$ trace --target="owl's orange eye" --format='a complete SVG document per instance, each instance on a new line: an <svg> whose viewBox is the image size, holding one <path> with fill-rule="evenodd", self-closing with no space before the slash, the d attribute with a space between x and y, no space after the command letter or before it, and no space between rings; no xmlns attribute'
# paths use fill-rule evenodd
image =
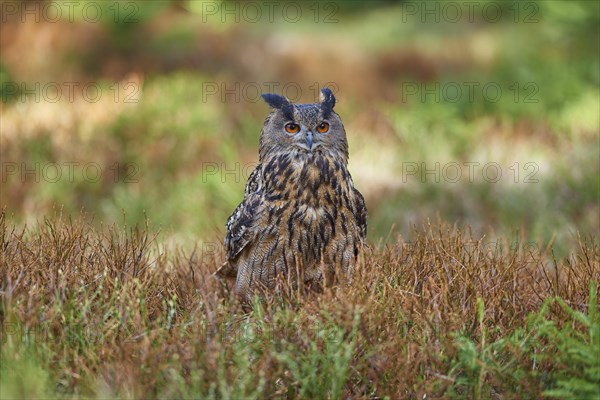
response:
<svg viewBox="0 0 600 400"><path fill-rule="evenodd" d="M323 122L317 127L317 131L321 133L325 133L329 131L329 127L330 127L328 122Z"/></svg>
<svg viewBox="0 0 600 400"><path fill-rule="evenodd" d="M297 124L293 123L289 123L285 125L285 131L291 134L294 134L300 131L300 126Z"/></svg>

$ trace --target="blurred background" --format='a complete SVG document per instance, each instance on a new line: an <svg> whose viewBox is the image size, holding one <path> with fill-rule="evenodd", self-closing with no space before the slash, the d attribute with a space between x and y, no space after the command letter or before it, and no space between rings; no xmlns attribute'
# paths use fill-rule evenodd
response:
<svg viewBox="0 0 600 400"><path fill-rule="evenodd" d="M177 243L222 240L226 218L242 199L245 180L256 164L259 134L268 109L258 96L263 92L277 92L299 102L315 102L320 87L331 86L339 100L336 109L344 121L350 144L350 169L357 187L365 196L369 212L369 235L371 242L410 235L411 227L440 219L459 226L470 225L476 233L554 243L559 253L568 253L579 235L596 234L600 227L600 196L599 3L594 1L528 1L418 2L386 1L314 2L146 1L77 1L34 2L4 1L0 3L1 186L0 205L16 223L32 223L58 213L76 216L83 212L99 224L149 222Z"/></svg>

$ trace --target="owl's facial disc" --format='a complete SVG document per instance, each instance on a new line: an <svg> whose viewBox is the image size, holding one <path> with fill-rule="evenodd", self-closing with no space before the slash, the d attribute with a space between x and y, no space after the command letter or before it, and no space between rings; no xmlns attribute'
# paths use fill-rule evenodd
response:
<svg viewBox="0 0 600 400"><path fill-rule="evenodd" d="M295 124L295 126L299 126L299 130L295 133L294 132L292 137L293 145L307 151L311 152L315 150L316 148L322 144L318 134L307 128L301 124ZM289 133L290 131L286 124L285 130Z"/></svg>

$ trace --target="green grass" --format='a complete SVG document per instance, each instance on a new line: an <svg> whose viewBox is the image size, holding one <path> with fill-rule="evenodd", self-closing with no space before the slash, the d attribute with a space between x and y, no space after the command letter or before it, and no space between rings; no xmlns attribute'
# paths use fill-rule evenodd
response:
<svg viewBox="0 0 600 400"><path fill-rule="evenodd" d="M468 397L479 398L486 397L481 394L506 390L511 390L523 397L536 397L535 391L523 383L523 378L529 373L519 361L528 358L538 370L542 370L544 365L550 364L554 367L545 374L535 373L546 385L543 395L551 398L578 399L597 398L600 394L600 340L596 282L591 281L589 291L589 302L586 313L576 311L559 296L546 299L538 312L531 313L528 317L525 325L516 329L509 335L498 337L489 342L489 334L495 327L485 326L485 302L479 298L477 312L480 335L474 339L468 336L457 334L457 355L451 362L450 376L455 378L455 384L449 394L458 398ZM557 307L567 317L566 321L559 322L551 317L551 307Z"/></svg>
<svg viewBox="0 0 600 400"><path fill-rule="evenodd" d="M0 382L2 398L79 397L116 398L265 398L417 397L486 398L498 396L579 398L597 393L600 320L597 308L597 283L600 277L600 255L596 241L583 241L570 257L554 262L550 253L510 246L489 247L484 239L469 236L468 229L451 229L447 226L430 226L413 232L411 241L402 241L370 252L359 264L355 279L349 286L329 289L323 293L291 294L255 301L251 312L244 315L227 287L213 278L222 249L214 256L177 249L168 249L149 228L108 227L100 230L84 219L67 222L54 217L24 230L12 226L3 214L1 221L2 252L1 307L2 324Z"/></svg>

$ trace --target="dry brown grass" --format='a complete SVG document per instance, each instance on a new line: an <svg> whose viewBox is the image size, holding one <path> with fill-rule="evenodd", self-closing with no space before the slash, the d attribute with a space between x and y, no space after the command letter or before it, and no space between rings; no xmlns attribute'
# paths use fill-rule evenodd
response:
<svg viewBox="0 0 600 400"><path fill-rule="evenodd" d="M551 340L538 340L530 320L548 298L559 296L572 310L590 314L590 283L600 281L600 253L595 239L579 240L580 246L568 259L554 260L550 249L539 250L530 246L486 243L485 239L470 237L468 230L437 223L415 230L411 242L399 238L395 245L365 252L352 284L294 298L272 298L264 303L257 302L250 314L244 316L226 289L210 275L218 266L221 253L163 249L158 236L146 228L95 227L84 218L72 221L55 217L28 229L12 226L3 212L0 218L1 254L0 258L3 386L2 397L87 396L153 398L158 397L275 398L336 397L364 398L483 397L538 397L556 385L555 373L578 365L562 365L562 359L537 357L557 351ZM575 333L586 332L562 307L550 303L544 318L559 327L572 326ZM465 356L471 342L477 353L472 370ZM46 377L35 385L29 383L40 376Z"/></svg>

